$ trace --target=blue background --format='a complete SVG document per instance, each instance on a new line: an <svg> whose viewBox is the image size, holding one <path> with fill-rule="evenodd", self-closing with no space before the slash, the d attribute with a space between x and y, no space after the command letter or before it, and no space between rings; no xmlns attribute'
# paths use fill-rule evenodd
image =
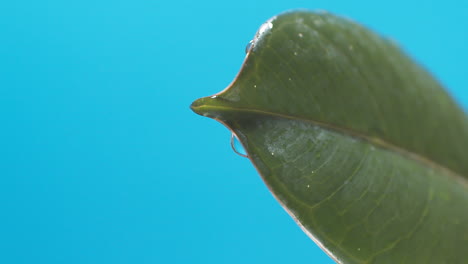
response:
<svg viewBox="0 0 468 264"><path fill-rule="evenodd" d="M0 11L0 263L300 263L333 263L330 259L301 231L273 198L248 160L234 154L229 145L229 132L220 124L192 113L188 107L194 99L216 93L228 85L235 76L244 58L244 48L259 26L268 18L291 8L323 9L352 18L398 41L409 53L433 72L466 109L468 102L467 84L468 10L467 1L285 1L164 1L160 0L104 1L18 1L1 1Z"/></svg>

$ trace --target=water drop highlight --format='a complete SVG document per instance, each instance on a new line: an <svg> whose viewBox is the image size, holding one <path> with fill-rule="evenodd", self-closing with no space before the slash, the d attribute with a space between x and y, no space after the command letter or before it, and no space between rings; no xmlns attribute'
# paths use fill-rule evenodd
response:
<svg viewBox="0 0 468 264"><path fill-rule="evenodd" d="M237 137L233 132L231 135L231 146L234 152L239 155L243 157L248 157L247 153Z"/></svg>
<svg viewBox="0 0 468 264"><path fill-rule="evenodd" d="M248 53L252 47L253 43L253 40L249 41L245 48L245 53Z"/></svg>

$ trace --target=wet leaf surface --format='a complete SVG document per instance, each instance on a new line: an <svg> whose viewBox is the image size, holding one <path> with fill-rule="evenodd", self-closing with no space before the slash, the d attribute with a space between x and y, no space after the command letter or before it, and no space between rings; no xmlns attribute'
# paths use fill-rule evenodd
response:
<svg viewBox="0 0 468 264"><path fill-rule="evenodd" d="M216 95L194 101L191 107L197 113L220 121L236 134L254 165L275 197L310 237L338 263L466 263L468 259L468 161L466 153L468 149L468 122L464 113L434 78L424 69L409 58L392 42L351 21L326 13L300 12L286 13L273 18L262 25L247 49L247 56L238 76L229 88Z"/></svg>

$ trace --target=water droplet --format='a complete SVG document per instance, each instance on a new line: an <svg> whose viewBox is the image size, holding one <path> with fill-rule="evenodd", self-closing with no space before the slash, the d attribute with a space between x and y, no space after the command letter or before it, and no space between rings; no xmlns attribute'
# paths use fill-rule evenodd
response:
<svg viewBox="0 0 468 264"><path fill-rule="evenodd" d="M276 19L276 17L274 17L272 18L261 25L257 33L258 38L259 38L264 34L271 30L273 27L272 21Z"/></svg>
<svg viewBox="0 0 468 264"><path fill-rule="evenodd" d="M237 137L233 132L231 135L231 146L235 153L243 157L248 157L247 153Z"/></svg>
<svg viewBox="0 0 468 264"><path fill-rule="evenodd" d="M252 47L253 45L253 40L249 41L245 48L245 53L248 53Z"/></svg>

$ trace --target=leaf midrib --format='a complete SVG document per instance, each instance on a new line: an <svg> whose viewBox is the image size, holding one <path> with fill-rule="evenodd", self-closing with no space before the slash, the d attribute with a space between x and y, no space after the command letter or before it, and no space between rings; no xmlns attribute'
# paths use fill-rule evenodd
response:
<svg viewBox="0 0 468 264"><path fill-rule="evenodd" d="M376 137L372 137L348 128L344 128L339 126L305 118L303 117L278 113L262 110L251 108L226 106L212 105L205 104L194 107L195 111L200 114L218 112L244 112L250 114L256 114L277 117L311 123L324 129L336 132L346 136L350 136L368 142L373 145L389 151L395 152L409 159L414 160L434 169L443 172L454 180L462 184L466 188L468 189L468 180L463 177L458 173L436 162L417 153L408 150ZM221 121L216 116L212 116L215 120Z"/></svg>

